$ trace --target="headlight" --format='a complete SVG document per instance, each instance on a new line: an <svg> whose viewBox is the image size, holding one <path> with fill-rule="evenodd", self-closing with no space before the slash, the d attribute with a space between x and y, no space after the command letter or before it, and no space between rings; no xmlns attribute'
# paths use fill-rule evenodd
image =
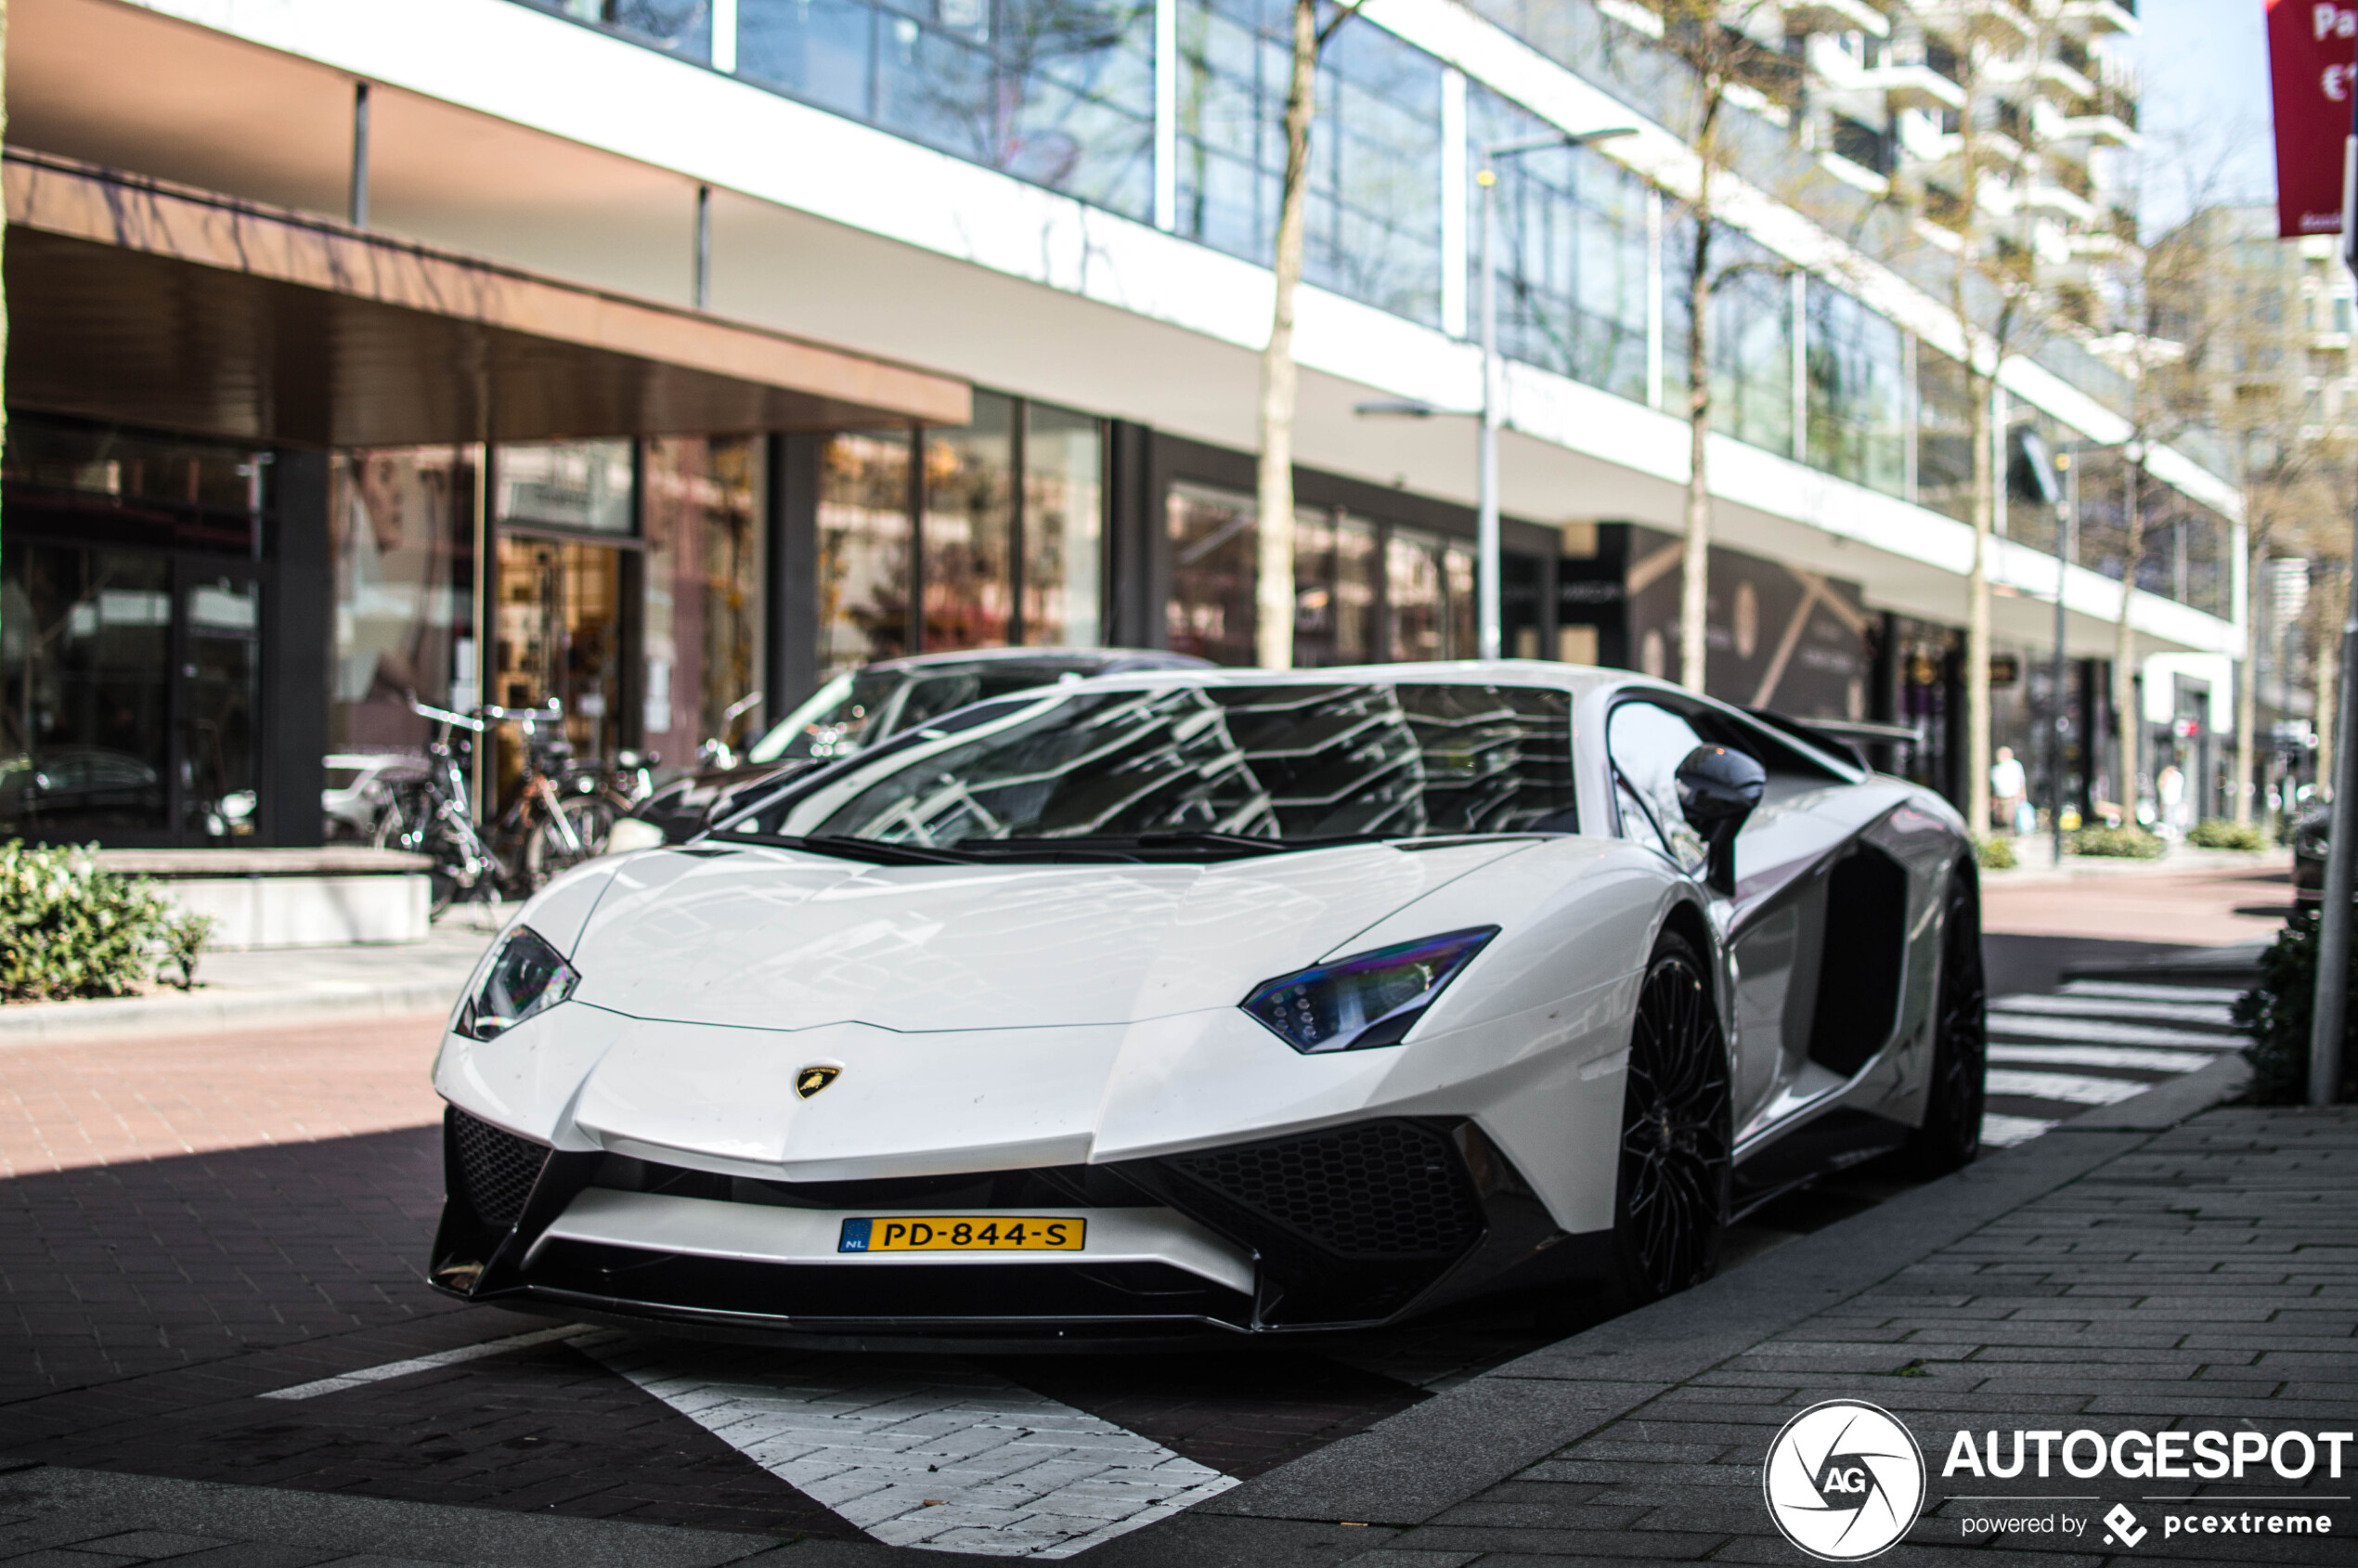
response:
<svg viewBox="0 0 2358 1568"><path fill-rule="evenodd" d="M1297 1051L1315 1054L1398 1043L1428 1005L1498 930L1492 927L1451 933L1350 956L1263 983L1240 1005Z"/></svg>
<svg viewBox="0 0 2358 1568"><path fill-rule="evenodd" d="M483 983L469 1000L460 1020L459 1031L477 1040L487 1040L568 998L578 982L579 975L550 944L528 927L519 927L502 940L494 953Z"/></svg>

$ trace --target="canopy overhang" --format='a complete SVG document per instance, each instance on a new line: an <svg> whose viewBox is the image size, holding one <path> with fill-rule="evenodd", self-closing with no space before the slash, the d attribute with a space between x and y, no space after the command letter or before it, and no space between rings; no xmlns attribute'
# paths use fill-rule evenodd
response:
<svg viewBox="0 0 2358 1568"><path fill-rule="evenodd" d="M572 284L325 220L36 152L9 148L5 154L9 402L18 406L266 443L344 447L962 423L970 418L971 389L963 382L670 305Z"/></svg>

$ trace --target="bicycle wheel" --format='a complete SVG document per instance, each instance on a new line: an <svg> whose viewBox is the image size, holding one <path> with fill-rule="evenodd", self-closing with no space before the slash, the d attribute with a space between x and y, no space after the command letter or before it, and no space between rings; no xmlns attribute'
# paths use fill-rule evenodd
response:
<svg viewBox="0 0 2358 1568"><path fill-rule="evenodd" d="M525 839L522 872L523 891L529 895L560 873L602 854L617 815L609 803L595 797L564 801L534 822ZM554 812L561 811L580 848L570 846Z"/></svg>

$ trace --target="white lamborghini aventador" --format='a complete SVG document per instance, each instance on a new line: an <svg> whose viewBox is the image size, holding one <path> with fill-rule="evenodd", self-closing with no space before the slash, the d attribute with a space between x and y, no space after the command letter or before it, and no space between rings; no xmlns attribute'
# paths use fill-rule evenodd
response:
<svg viewBox="0 0 2358 1568"><path fill-rule="evenodd" d="M1963 822L1930 791L1870 771L1839 740L1623 672L1512 661L1263 672L1163 670L1084 680L973 706L788 784L694 842L590 863L526 903L471 979L434 1069L447 1111L447 1199L431 1268L437 1286L479 1302L809 1342L1106 1343L1359 1327L1505 1287L1642 1301L1706 1276L1730 1218L1797 1183L1878 1153L1938 1171L1976 1153L1985 1055L1975 862Z"/></svg>

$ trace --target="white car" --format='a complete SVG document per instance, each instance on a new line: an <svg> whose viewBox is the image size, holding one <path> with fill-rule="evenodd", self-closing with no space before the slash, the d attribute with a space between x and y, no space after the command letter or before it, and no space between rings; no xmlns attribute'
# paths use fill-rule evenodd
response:
<svg viewBox="0 0 2358 1568"><path fill-rule="evenodd" d="M327 839L369 842L396 783L421 775L425 765L421 758L408 753L330 753L324 757L324 784L321 801Z"/></svg>
<svg viewBox="0 0 2358 1568"><path fill-rule="evenodd" d="M1578 1300L1648 1300L1706 1276L1730 1218L1804 1180L1886 1150L1924 1171L1954 1168L1977 1152L1985 1054L1975 860L1962 820L1932 792L1869 771L1838 740L1619 671L1497 661L1271 672L1159 671L1100 677L976 704L792 782L693 842L585 865L527 902L471 980L434 1069L447 1111L447 1199L430 1271L436 1286L477 1302L802 1342L1111 1343L1360 1327L1510 1286Z"/></svg>

